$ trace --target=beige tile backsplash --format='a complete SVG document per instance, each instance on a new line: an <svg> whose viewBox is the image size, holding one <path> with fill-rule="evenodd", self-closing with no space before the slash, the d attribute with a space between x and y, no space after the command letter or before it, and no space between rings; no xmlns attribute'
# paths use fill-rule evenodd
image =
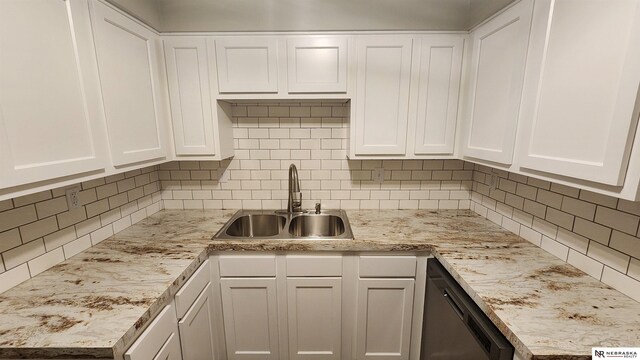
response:
<svg viewBox="0 0 640 360"><path fill-rule="evenodd" d="M67 205L64 188L45 191L0 202L0 293L90 247L161 209L162 205L157 167L146 168L97 179L78 184L81 190L79 194L81 207L69 211Z"/></svg>
<svg viewBox="0 0 640 360"><path fill-rule="evenodd" d="M469 208L473 166L458 160L427 160L351 161L346 158L347 148L349 104L344 102L270 103L253 104L246 102L232 106L234 125L235 156L232 161L214 162L174 162L161 165L159 175L162 185L162 196L166 208L261 209L277 209L286 207L288 167L292 163L297 165L303 196L303 208L313 208L318 201L326 208L363 209L447 209ZM385 180L382 184L373 181L372 170L383 167ZM226 171L229 178L226 182L218 181L220 171Z"/></svg>
<svg viewBox="0 0 640 360"><path fill-rule="evenodd" d="M305 208L312 208L317 201L327 208L364 209L471 209L603 282L640 301L640 202L629 202L457 160L384 160L351 161L346 159L348 130L349 103L337 101L283 102L255 103L243 101L233 106L235 157L225 161L177 161L82 183L80 195L82 207L68 211L63 189L56 189L0 202L0 293L92 246L161 209L276 209L286 207L288 166L293 162L298 167ZM373 181L372 170L383 167L385 180L381 184ZM499 175L497 189L489 187L492 172ZM223 172L228 180L220 181Z"/></svg>
<svg viewBox="0 0 640 360"><path fill-rule="evenodd" d="M502 171L494 170L484 166L475 165L471 207L474 211L558 257L640 302L640 236L640 202L632 202L597 194ZM498 188L491 189L491 174L498 174Z"/></svg>

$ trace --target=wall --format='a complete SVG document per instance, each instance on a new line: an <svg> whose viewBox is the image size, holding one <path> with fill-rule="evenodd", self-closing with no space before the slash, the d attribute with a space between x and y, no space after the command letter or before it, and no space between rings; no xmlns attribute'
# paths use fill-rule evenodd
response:
<svg viewBox="0 0 640 360"><path fill-rule="evenodd" d="M640 202L632 202L585 191L520 175L476 165L475 167L471 208L476 212L512 232L520 236L579 269L640 302ZM497 174L499 178L497 188L491 188L491 174Z"/></svg>
<svg viewBox="0 0 640 360"><path fill-rule="evenodd" d="M130 14L151 27L157 30L159 30L161 26L160 21L160 10L158 0L106 0L110 3L124 11Z"/></svg>
<svg viewBox="0 0 640 360"><path fill-rule="evenodd" d="M157 168L154 166L84 182L78 185L82 188L79 194L81 207L68 211L64 188L45 191L0 202L0 293L24 281L90 247L95 245L114 234L158 211L162 208Z"/></svg>
<svg viewBox="0 0 640 360"><path fill-rule="evenodd" d="M304 0L265 0L261 1L245 0L147 0L157 2L159 8L162 31L330 31L353 30L467 30L512 2L514 0L403 0Z"/></svg>
<svg viewBox="0 0 640 360"><path fill-rule="evenodd" d="M214 162L174 162L160 165L159 177L162 183L162 196L165 208L260 209L286 209L288 168L294 162L298 168L304 208L313 208L316 202L321 202L325 208L363 209L404 209L469 208L473 165L459 160L363 161L346 161L348 129L349 104L342 102L276 103L254 103L242 102L233 106L235 155L232 161ZM385 168L385 181L381 184L372 181L373 168ZM218 182L218 171L220 167L229 173L229 182Z"/></svg>

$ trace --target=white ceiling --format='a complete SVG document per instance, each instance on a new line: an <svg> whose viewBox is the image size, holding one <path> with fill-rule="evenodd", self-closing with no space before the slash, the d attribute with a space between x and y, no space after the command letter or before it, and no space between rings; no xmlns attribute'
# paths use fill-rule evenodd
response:
<svg viewBox="0 0 640 360"><path fill-rule="evenodd" d="M348 30L467 30L515 0L108 0L161 32L202 31L315 31Z"/></svg>

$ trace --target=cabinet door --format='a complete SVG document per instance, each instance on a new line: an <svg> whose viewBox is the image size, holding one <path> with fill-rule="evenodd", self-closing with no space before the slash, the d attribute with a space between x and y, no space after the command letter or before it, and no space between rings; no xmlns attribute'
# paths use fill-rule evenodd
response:
<svg viewBox="0 0 640 360"><path fill-rule="evenodd" d="M418 155L427 154L453 154L461 73L464 38L460 36L450 35L429 35L422 38L420 45L420 60L417 117L416 121L414 153Z"/></svg>
<svg viewBox="0 0 640 360"><path fill-rule="evenodd" d="M168 79L175 150L177 155L215 155L215 139L213 125L213 114L209 83L207 49L205 39L198 37L171 37L164 40L164 47Z"/></svg>
<svg viewBox="0 0 640 360"><path fill-rule="evenodd" d="M99 103L99 86L91 33L91 26L87 1L82 0L60 1L36 0L1 0L0 8L0 188L8 187L96 170L104 169L101 134L97 131L102 120Z"/></svg>
<svg viewBox="0 0 640 360"><path fill-rule="evenodd" d="M404 155L406 151L406 145L412 45L412 38L408 36L362 36L357 39L357 76L355 124L355 155Z"/></svg>
<svg viewBox="0 0 640 360"><path fill-rule="evenodd" d="M357 307L356 343L357 359L376 359L380 360L393 359L409 359L414 285L414 279L360 279L358 284Z"/></svg>
<svg viewBox="0 0 640 360"><path fill-rule="evenodd" d="M231 37L227 38L215 38L219 88L219 93L274 93L278 91L277 48L277 39L269 37Z"/></svg>
<svg viewBox="0 0 640 360"><path fill-rule="evenodd" d="M222 278L221 287L225 335L228 359L279 359L276 287L276 278Z"/></svg>
<svg viewBox="0 0 640 360"><path fill-rule="evenodd" d="M298 359L340 359L342 327L341 320L341 278L287 278L287 293L289 344L289 358L293 360Z"/></svg>
<svg viewBox="0 0 640 360"><path fill-rule="evenodd" d="M169 338L157 354L153 358L153 360L182 360L180 341L177 333L172 333ZM142 356L140 359L143 360ZM208 359L213 359L212 357Z"/></svg>
<svg viewBox="0 0 640 360"><path fill-rule="evenodd" d="M174 305L168 305L162 310L134 343L124 354L125 360L146 360L150 359L167 360L179 360L183 358L180 349L177 320Z"/></svg>
<svg viewBox="0 0 640 360"><path fill-rule="evenodd" d="M209 359L213 360L215 352L214 347L214 336L212 318L212 314L213 308L211 296L211 284L208 284L182 319L178 322L183 356L186 360Z"/></svg>
<svg viewBox="0 0 640 360"><path fill-rule="evenodd" d="M526 56L533 4L533 0L523 0L472 32L472 58L466 120L466 132L463 142L464 156L505 164L512 164L523 82Z"/></svg>
<svg viewBox="0 0 640 360"><path fill-rule="evenodd" d="M347 37L305 37L305 38L287 39L288 87L288 93L320 93L347 92Z"/></svg>
<svg viewBox="0 0 640 360"><path fill-rule="evenodd" d="M106 118L109 141L113 163L117 166L159 158L164 156L162 109L160 105L161 87L159 83L159 64L161 57L159 37L149 29L99 1L92 2L94 34L99 68L104 110Z"/></svg>
<svg viewBox="0 0 640 360"><path fill-rule="evenodd" d="M536 2L523 99L523 145L520 165L526 168L611 185L623 185L638 116L640 73L640 2L633 0L606 1L594 0L569 0L557 1L544 0Z"/></svg>

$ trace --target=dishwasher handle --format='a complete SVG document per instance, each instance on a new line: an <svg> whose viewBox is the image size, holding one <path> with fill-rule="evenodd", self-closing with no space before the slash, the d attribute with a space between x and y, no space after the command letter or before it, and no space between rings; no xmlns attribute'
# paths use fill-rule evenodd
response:
<svg viewBox="0 0 640 360"><path fill-rule="evenodd" d="M464 321L464 314L463 310L456 299L452 296L446 288L442 290L442 294L446 301L447 301L454 311L460 318L460 319Z"/></svg>

